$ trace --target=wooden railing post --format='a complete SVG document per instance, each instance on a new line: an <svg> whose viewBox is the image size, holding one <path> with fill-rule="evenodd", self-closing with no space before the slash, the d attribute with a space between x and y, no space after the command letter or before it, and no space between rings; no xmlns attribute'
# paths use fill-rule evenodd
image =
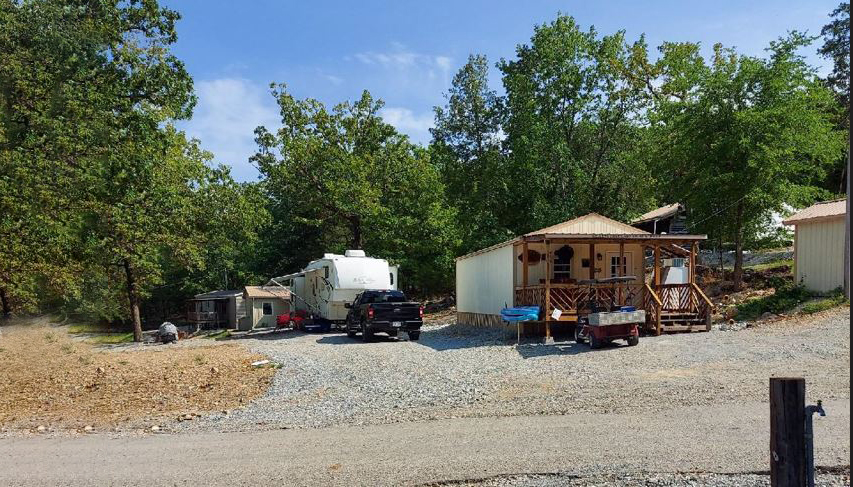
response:
<svg viewBox="0 0 853 487"><path fill-rule="evenodd" d="M654 272L655 292L660 291L661 279L660 245L654 245ZM661 316L662 306L659 306L657 310L655 319L656 321L656 328L655 333L659 336L662 332L662 327Z"/></svg>
<svg viewBox="0 0 853 487"><path fill-rule="evenodd" d="M770 467L771 487L800 487L805 486L807 481L806 468L805 424L805 382L803 378L770 378Z"/></svg>
<svg viewBox="0 0 853 487"><path fill-rule="evenodd" d="M551 309L550 311L551 271L550 246L550 240L545 239L545 261L546 265L545 286L545 310L544 315L546 336L545 338L547 343L551 337L550 326L550 317Z"/></svg>

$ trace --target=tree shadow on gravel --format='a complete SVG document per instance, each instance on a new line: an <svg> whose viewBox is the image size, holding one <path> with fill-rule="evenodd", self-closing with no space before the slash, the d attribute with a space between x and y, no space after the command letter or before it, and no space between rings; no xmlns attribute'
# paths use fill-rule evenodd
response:
<svg viewBox="0 0 853 487"><path fill-rule="evenodd" d="M605 353L627 347L627 345L614 344L607 344L598 349L590 349L588 345L572 342L556 342L551 344L539 343L522 343L516 347L516 350L522 358L527 359L555 355L564 355L568 356L586 353Z"/></svg>
<svg viewBox="0 0 853 487"><path fill-rule="evenodd" d="M351 338L344 334L338 335L324 335L315 342L319 344L346 345L364 345L360 335L353 338ZM369 343L397 342L408 341L405 336L405 333L400 333L399 337L392 337L385 335L374 335Z"/></svg>
<svg viewBox="0 0 853 487"><path fill-rule="evenodd" d="M228 336L215 339L218 341L226 341L247 339L268 340L287 340L302 337L310 334L302 331L292 330L278 330L272 328L262 329L245 332L233 332Z"/></svg>

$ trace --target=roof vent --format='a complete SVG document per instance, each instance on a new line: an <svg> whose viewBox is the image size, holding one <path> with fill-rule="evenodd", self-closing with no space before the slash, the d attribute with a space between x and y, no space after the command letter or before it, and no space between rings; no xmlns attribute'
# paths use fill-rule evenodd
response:
<svg viewBox="0 0 853 487"><path fill-rule="evenodd" d="M364 250L346 250L345 255L347 257L366 257Z"/></svg>
<svg viewBox="0 0 853 487"><path fill-rule="evenodd" d="M331 253L324 253L322 258L325 259L333 259L335 256L335 254Z"/></svg>

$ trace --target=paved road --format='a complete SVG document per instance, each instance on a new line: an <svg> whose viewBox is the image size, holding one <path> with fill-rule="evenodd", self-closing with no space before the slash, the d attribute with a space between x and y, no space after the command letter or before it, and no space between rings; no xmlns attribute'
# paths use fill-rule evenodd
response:
<svg viewBox="0 0 853 487"><path fill-rule="evenodd" d="M673 408L669 413L646 417L628 414L580 414L561 416L527 416L508 418L472 418L372 426L237 433L182 434L111 438L103 434L77 438L0 439L0 485L288 485L333 484L341 485L414 484L455 479L475 479L504 474L565 471L583 473L607 471L687 471L742 472L767 470L768 404L752 403L708 408ZM849 464L850 410L848 401L832 401L826 404L829 415L816 423L817 464L829 466Z"/></svg>

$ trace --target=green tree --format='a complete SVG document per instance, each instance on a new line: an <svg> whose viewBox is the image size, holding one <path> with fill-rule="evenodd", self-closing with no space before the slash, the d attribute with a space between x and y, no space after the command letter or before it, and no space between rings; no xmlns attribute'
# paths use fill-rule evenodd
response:
<svg viewBox="0 0 853 487"><path fill-rule="evenodd" d="M457 223L463 243L460 252L465 253L494 244L511 236L511 232L504 223L504 215L510 199L505 171L505 157L502 151L501 131L504 114L502 99L488 86L488 61L484 55L471 55L466 63L453 78L452 84L446 95L447 103L445 107L435 107L435 126L431 131L433 139L430 147L433 163L439 168L444 184L448 203L457 209Z"/></svg>
<svg viewBox="0 0 853 487"><path fill-rule="evenodd" d="M84 215L82 182L93 166L142 127L155 127L166 118L187 116L193 104L192 83L180 62L166 49L175 39L176 12L159 7L155 1L91 2L80 0L1 0L0 5L0 195L0 288L7 313L13 304L32 306L36 301L37 281L52 282L60 292L72 291L79 266L71 257L79 250L74 240Z"/></svg>
<svg viewBox="0 0 853 487"><path fill-rule="evenodd" d="M366 90L358 101L342 103L329 110L320 102L312 99L298 100L288 93L284 85L273 86L273 94L280 106L283 126L275 134L260 126L255 132L260 151L253 158L265 180L263 184L271 199L271 211L277 227L267 234L274 240L267 247L279 245L280 251L297 255L299 260L282 258L279 252L269 258L283 264L282 271L298 269L311 256L316 258L325 251L340 251L346 248L362 249L398 263L409 284L424 292L448 288L453 254L457 242L453 228L453 212L443 202L443 188L438 173L430 162L426 151L417 148L377 115L383 102L374 100Z"/></svg>
<svg viewBox="0 0 853 487"><path fill-rule="evenodd" d="M644 42L635 43L629 63L635 85L645 87L650 103L646 112L650 126L649 161L655 161L655 172L660 175L657 188L666 199L684 202L690 209L690 229L696 232L717 233L733 240L736 248L735 287L741 287L744 244L765 228L772 212L784 212L784 204L800 206L826 193L815 186L824 176L828 164L835 160L843 144L843 136L832 123L833 96L797 51L811 41L797 32L770 44L767 59L740 55L717 44L710 62L703 60L695 43L663 44L659 59L651 63Z"/></svg>
<svg viewBox="0 0 853 487"><path fill-rule="evenodd" d="M516 216L511 226L517 232L533 229L593 211L621 220L637 213L649 204L649 193L645 190L649 172L631 152L639 137L638 128L632 121L638 116L640 96L618 67L627 60L629 50L622 31L608 36L599 36L593 27L584 32L571 16L560 15L554 22L536 27L529 45L519 45L516 50L517 60L499 62L507 95L508 117L505 129L510 157L509 190L515 200Z"/></svg>
<svg viewBox="0 0 853 487"><path fill-rule="evenodd" d="M833 61L833 70L827 78L826 83L836 94L839 101L837 123L840 129L849 131L850 125L850 87L849 83L850 77L849 57L850 53L850 2L843 2L829 15L833 20L822 28L821 33L824 39L824 43L818 50L819 54ZM826 187L839 193L846 192L845 186L848 167L847 154L848 148L838 157L835 167L830 169Z"/></svg>

